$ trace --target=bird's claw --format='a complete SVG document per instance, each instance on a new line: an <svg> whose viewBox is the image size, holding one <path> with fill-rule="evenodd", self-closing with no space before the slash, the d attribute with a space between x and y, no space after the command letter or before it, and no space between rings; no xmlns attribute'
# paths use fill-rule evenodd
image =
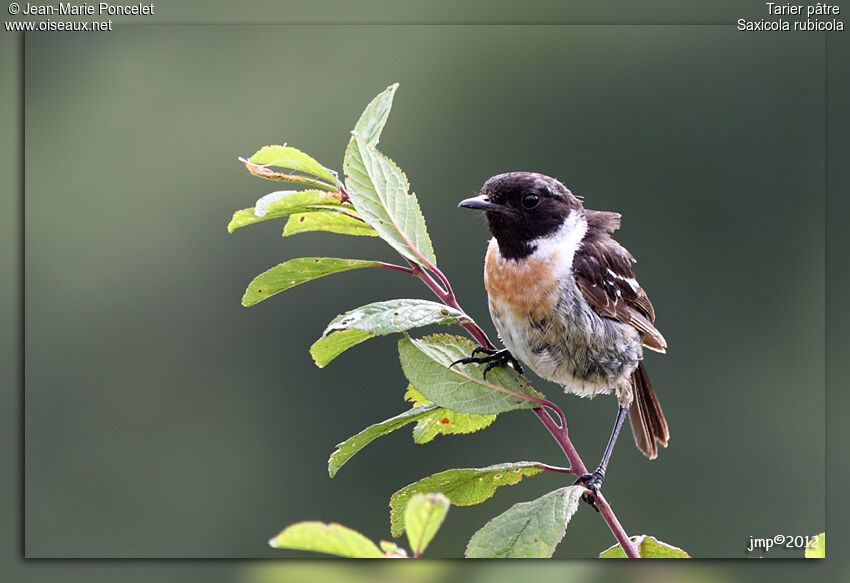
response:
<svg viewBox="0 0 850 583"><path fill-rule="evenodd" d="M582 500L592 506L599 513L599 509L596 503L595 496L601 488L605 475L604 470L598 468L592 473L585 473L579 476L573 485L582 485L591 493L585 492L582 496Z"/></svg>
<svg viewBox="0 0 850 583"><path fill-rule="evenodd" d="M485 380L488 372L493 368L506 366L510 364L519 374L523 374L522 367L515 357L506 349L499 350L486 348L482 346L477 346L472 352L471 356L454 361L449 367L450 368L457 364L487 364L482 374ZM475 356L480 353L486 354L486 356L480 357Z"/></svg>

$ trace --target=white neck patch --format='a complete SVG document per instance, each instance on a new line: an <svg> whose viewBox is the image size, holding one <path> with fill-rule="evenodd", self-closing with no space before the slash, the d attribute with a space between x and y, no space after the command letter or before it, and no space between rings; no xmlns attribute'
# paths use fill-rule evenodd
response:
<svg viewBox="0 0 850 583"><path fill-rule="evenodd" d="M557 231L550 235L536 239L531 244L535 246L534 257L544 260L555 259L560 271L569 272L572 267L574 256L587 232L588 224L581 212L574 210L568 216L564 223Z"/></svg>

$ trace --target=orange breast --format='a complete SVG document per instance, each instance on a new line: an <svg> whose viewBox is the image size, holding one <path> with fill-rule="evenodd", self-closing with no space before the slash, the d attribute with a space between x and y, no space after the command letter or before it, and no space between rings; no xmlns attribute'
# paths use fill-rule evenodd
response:
<svg viewBox="0 0 850 583"><path fill-rule="evenodd" d="M504 309L509 309L514 317L521 320L527 318L533 321L541 321L550 317L559 298L559 286L554 274L556 272L554 264L557 260L556 256L543 259L530 256L518 261L507 260L500 256L496 243L491 243L486 254L484 279L485 287L494 309L498 312Z"/></svg>

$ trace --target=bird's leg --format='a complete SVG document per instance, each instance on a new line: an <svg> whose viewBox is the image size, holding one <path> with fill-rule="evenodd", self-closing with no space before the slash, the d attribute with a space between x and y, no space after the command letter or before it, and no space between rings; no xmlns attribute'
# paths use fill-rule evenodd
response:
<svg viewBox="0 0 850 583"><path fill-rule="evenodd" d="M620 405L613 429L600 463L594 472L582 474L576 481L575 484L582 484L589 490L595 493L598 492L602 485L610 458L620 430L625 420L625 414L629 409ZM583 494L582 499L598 510L592 497L587 494Z"/></svg>
<svg viewBox="0 0 850 583"><path fill-rule="evenodd" d="M508 349L491 349L481 346L477 346L472 352L471 356L454 361L449 368L457 364L487 364L484 370L483 375L486 381L486 375L493 367L511 365L518 373L522 374L523 370L520 364L514 356L510 353ZM488 355L481 357L476 357L479 352Z"/></svg>

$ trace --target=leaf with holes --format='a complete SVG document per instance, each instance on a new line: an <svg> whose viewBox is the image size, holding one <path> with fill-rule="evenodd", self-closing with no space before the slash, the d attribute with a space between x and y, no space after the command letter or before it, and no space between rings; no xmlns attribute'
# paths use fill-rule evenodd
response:
<svg viewBox="0 0 850 583"><path fill-rule="evenodd" d="M441 406L461 413L494 414L506 411L539 407L542 395L531 387L526 379L511 368L498 366L489 371L486 381L483 377L484 366L476 364L451 364L470 355L476 344L465 338L446 334L436 334L420 339L404 338L399 341L399 352L402 368L407 379L428 400Z"/></svg>
<svg viewBox="0 0 850 583"><path fill-rule="evenodd" d="M294 191L290 190L273 192L260 198L253 208L245 209L235 212L227 228L230 233L239 228L260 222L299 213L306 213L323 211L338 212L353 210L351 206L341 204L341 196L337 193L315 190Z"/></svg>
<svg viewBox="0 0 850 583"><path fill-rule="evenodd" d="M427 266L427 262L437 264L434 252L416 196L409 192L409 185L406 176L394 163L355 133L350 141L345 153L344 168L349 198L362 219L376 230L384 240L404 257L420 265Z"/></svg>
<svg viewBox="0 0 850 583"><path fill-rule="evenodd" d="M246 164L250 172L250 165L263 168L274 167L287 169L308 174L320 179L320 183L328 183L323 185L332 189L337 182L336 175L313 158L305 153L293 147L277 145L270 145L262 148L249 158Z"/></svg>
<svg viewBox="0 0 850 583"><path fill-rule="evenodd" d="M378 233L370 226L358 218L339 212L323 210L319 211L293 214L288 218L283 230L283 236L289 236L305 232L322 231L348 235L377 237ZM355 212L352 207L349 212L353 214Z"/></svg>
<svg viewBox="0 0 850 583"><path fill-rule="evenodd" d="M420 493L413 496L410 500L405 511L405 521L408 540L415 557L420 557L442 524L447 514L450 504L449 500L443 493Z"/></svg>
<svg viewBox="0 0 850 583"><path fill-rule="evenodd" d="M396 82L374 98L367 106L361 115L353 131L369 144L373 146L377 145L382 131L391 110L394 94L399 85Z"/></svg>
<svg viewBox="0 0 850 583"><path fill-rule="evenodd" d="M328 461L328 469L329 475L332 479L342 466L364 447L376 439L417 420L434 410L437 406L432 404L419 406L394 417L370 426L343 442L337 445L337 449L332 453Z"/></svg>
<svg viewBox="0 0 850 583"><path fill-rule="evenodd" d="M470 558L550 558L565 534L568 522L578 507L581 495L585 490L583 486L568 486L549 493L533 501L516 504L506 511L492 519L472 536L467 546L465 557Z"/></svg>
<svg viewBox="0 0 850 583"><path fill-rule="evenodd" d="M654 537L646 535L639 535L630 538L638 550L639 555L643 558L690 558L690 555L683 550L679 548L660 541ZM599 558L628 558L621 546L617 544L600 553Z"/></svg>
<svg viewBox="0 0 850 583"><path fill-rule="evenodd" d="M270 546L276 548L319 552L349 558L384 558L384 554L373 542L359 532L336 523L326 523L315 521L307 521L294 524L286 528L269 541Z"/></svg>
<svg viewBox="0 0 850 583"><path fill-rule="evenodd" d="M412 497L419 493L440 492L446 495L451 503L457 506L469 506L481 503L492 497L498 487L518 484L524 477L535 476L544 470L539 462L516 462L494 465L483 468L450 469L422 479L399 490L392 495L390 502L391 514L390 513L391 530L392 536L400 536L406 527L406 508Z"/></svg>
<svg viewBox="0 0 850 583"><path fill-rule="evenodd" d="M418 421L413 430L414 443L421 444L431 442L437 435L453 435L473 433L489 426L495 421L497 415L484 415L461 413L440 407ZM412 402L416 406L430 403L422 394L410 385L405 394L405 399Z"/></svg>
<svg viewBox="0 0 850 583"><path fill-rule="evenodd" d="M458 323L472 323L471 319L462 312L440 303L417 299L399 299L373 303L344 313L336 317L326 328L322 337L311 346L310 351L318 367L323 367L343 351L372 337L402 332L415 328L435 324L447 325ZM338 338L339 333L357 329L362 334L350 333Z"/></svg>
<svg viewBox="0 0 850 583"><path fill-rule="evenodd" d="M289 260L276 266L257 276L249 285L242 299L242 305L248 307L256 304L280 292L305 282L335 273L355 269L380 266L382 262L362 260L319 257L306 257Z"/></svg>

